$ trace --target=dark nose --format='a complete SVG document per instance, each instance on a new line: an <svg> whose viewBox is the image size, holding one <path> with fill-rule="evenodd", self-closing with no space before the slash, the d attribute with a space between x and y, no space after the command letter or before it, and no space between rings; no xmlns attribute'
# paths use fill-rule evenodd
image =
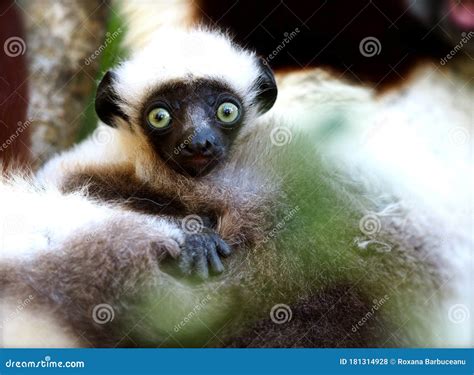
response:
<svg viewBox="0 0 474 375"><path fill-rule="evenodd" d="M207 156L212 156L215 152L215 138L213 134L209 131L202 131L197 133L192 137L190 141L186 146L183 151L185 155L192 156L198 155Z"/></svg>

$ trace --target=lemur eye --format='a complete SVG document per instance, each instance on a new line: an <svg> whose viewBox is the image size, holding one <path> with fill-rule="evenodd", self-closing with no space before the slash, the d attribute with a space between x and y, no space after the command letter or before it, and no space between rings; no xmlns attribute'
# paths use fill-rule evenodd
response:
<svg viewBox="0 0 474 375"><path fill-rule="evenodd" d="M147 119L149 124L155 128L161 129L167 127L171 121L171 116L169 112L165 109L160 107L156 107L158 108L153 108L148 114Z"/></svg>
<svg viewBox="0 0 474 375"><path fill-rule="evenodd" d="M221 122L229 124L234 122L238 119L239 115L239 108L234 104L230 102L224 102L218 107L217 112L217 117Z"/></svg>

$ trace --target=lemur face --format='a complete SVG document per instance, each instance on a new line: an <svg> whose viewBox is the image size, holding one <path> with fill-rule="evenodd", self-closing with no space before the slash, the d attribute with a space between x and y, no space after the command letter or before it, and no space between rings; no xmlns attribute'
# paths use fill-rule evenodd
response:
<svg viewBox="0 0 474 375"><path fill-rule="evenodd" d="M131 130L130 137L144 135L155 156L176 172L191 177L200 177L210 172L225 159L240 129L271 108L277 98L277 88L272 71L255 53L234 45L227 36L214 31L196 30L189 32L175 31L171 33L161 32L156 35L150 45L130 60L122 64L114 71L107 72L98 87L95 106L97 114L101 121L111 126Z"/></svg>
<svg viewBox="0 0 474 375"><path fill-rule="evenodd" d="M173 169L179 173L195 177L204 175L209 172L221 162L228 154L231 146L239 130L245 122L246 111L242 99L227 86L219 82L210 80L201 79L196 81L170 83L161 87L148 97L143 106L142 112L143 116L141 126L157 154Z"/></svg>

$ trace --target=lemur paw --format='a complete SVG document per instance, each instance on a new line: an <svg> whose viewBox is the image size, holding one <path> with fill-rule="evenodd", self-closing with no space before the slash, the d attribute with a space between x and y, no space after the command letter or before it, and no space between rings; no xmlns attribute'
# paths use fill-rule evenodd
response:
<svg viewBox="0 0 474 375"><path fill-rule="evenodd" d="M181 252L181 248L184 244L184 240L185 238L181 230L177 228L168 228L167 231L166 236L160 236L152 242L152 246L162 251L163 250L173 258L176 259L180 256Z"/></svg>
<svg viewBox="0 0 474 375"><path fill-rule="evenodd" d="M178 266L181 272L186 275L195 275L201 279L207 279L210 271L215 274L219 274L224 271L224 267L221 261L220 257L225 257L231 254L232 249L217 233L210 229L204 228L201 232L197 233L187 234L185 238L183 246L181 246L181 252L178 263Z"/></svg>
<svg viewBox="0 0 474 375"><path fill-rule="evenodd" d="M131 244L127 245L131 248L142 248L143 243L147 243L158 257L160 262L166 259L170 256L175 259L179 258L181 252L181 248L184 244L185 240L185 235L181 228L180 228L173 223L166 220L152 218L140 214L134 223L133 235L129 235L127 239ZM124 228L122 231L126 231Z"/></svg>

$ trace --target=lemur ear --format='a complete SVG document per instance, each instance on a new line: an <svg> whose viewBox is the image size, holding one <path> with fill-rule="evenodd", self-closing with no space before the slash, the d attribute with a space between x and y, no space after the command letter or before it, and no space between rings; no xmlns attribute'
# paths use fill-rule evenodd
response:
<svg viewBox="0 0 474 375"><path fill-rule="evenodd" d="M261 114L265 113L272 108L277 98L278 91L275 79L273 72L266 61L262 57L259 60L260 71L260 75L256 83L256 88L258 93L256 99L258 103L259 109L259 113Z"/></svg>
<svg viewBox="0 0 474 375"><path fill-rule="evenodd" d="M119 105L120 100L119 96L115 92L113 86L114 82L117 81L117 75L112 71L107 71L103 78L99 84L97 89L95 101L95 109L98 116L101 121L106 124L113 127L117 126L115 122L116 117L120 117L127 121L128 119L127 115L122 110Z"/></svg>

